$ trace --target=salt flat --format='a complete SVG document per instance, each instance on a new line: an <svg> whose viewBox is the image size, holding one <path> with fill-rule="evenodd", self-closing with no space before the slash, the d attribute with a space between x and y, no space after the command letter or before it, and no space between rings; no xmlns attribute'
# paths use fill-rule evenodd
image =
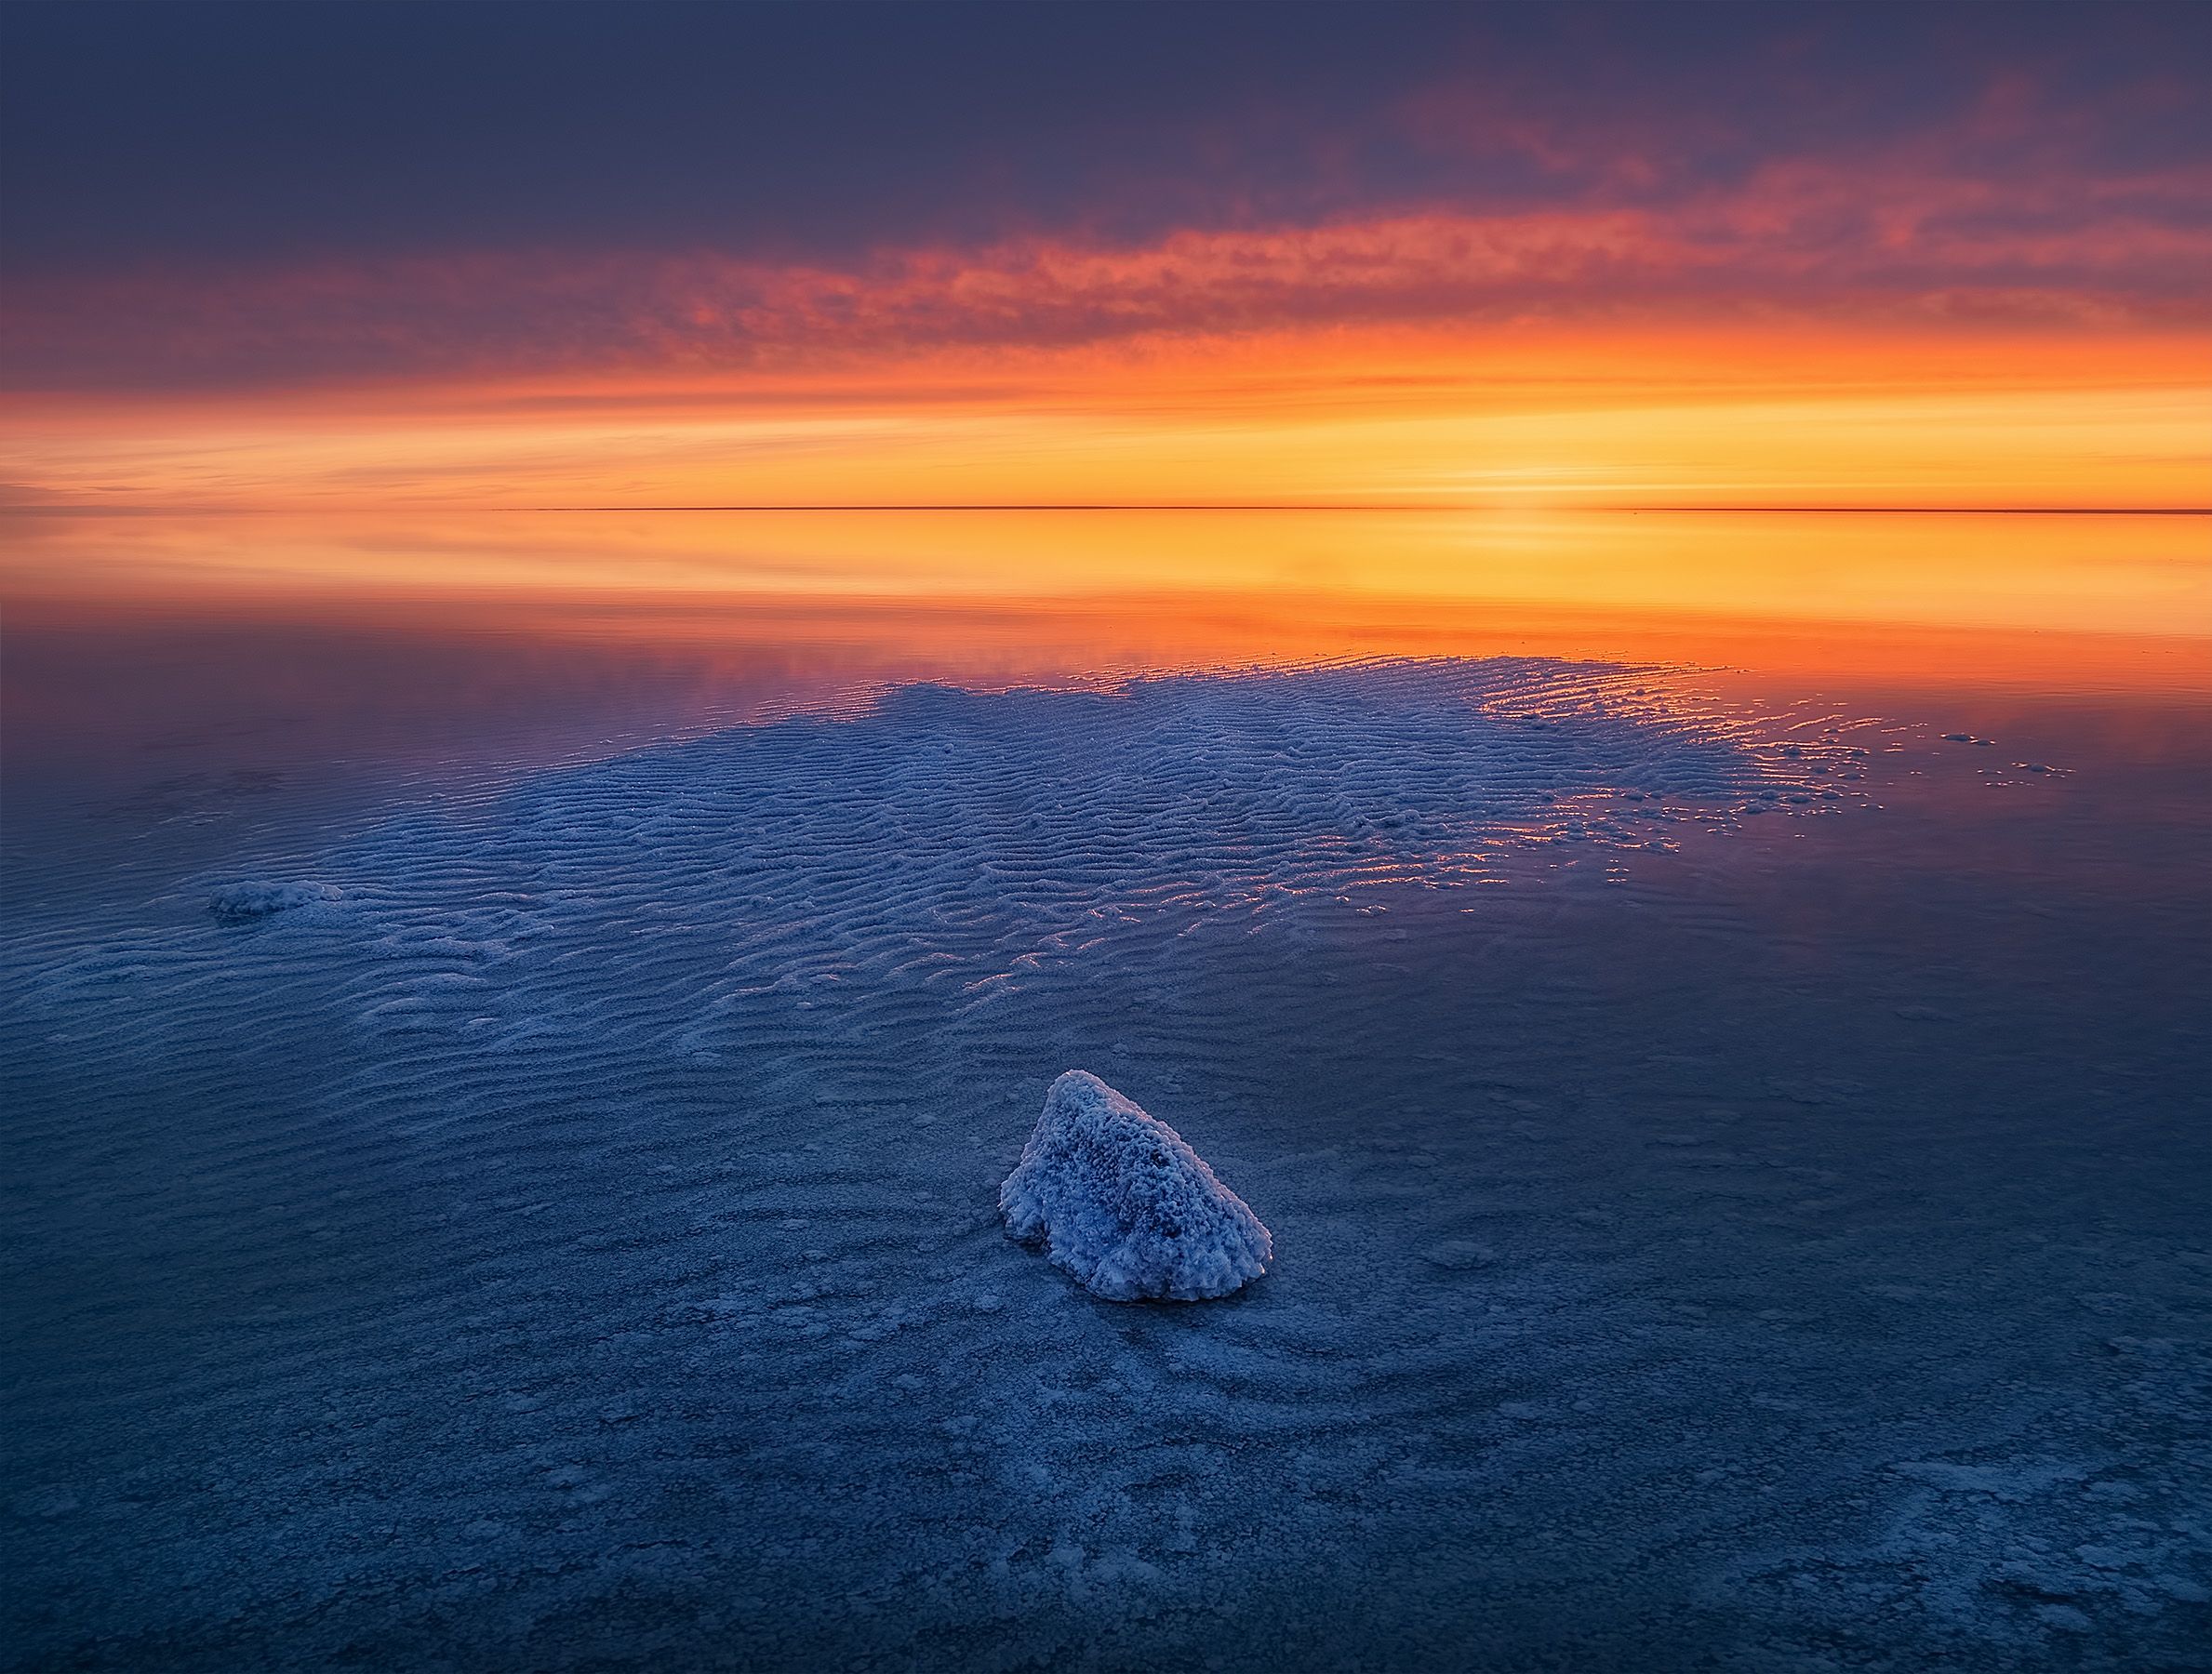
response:
<svg viewBox="0 0 2212 1674"><path fill-rule="evenodd" d="M2147 899L2115 816L2108 852L2021 871L1971 871L1899 804L1899 738L1940 764L1944 725L1730 708L1667 670L1507 659L1354 664L999 694L907 686L856 712L793 717L420 799L294 855L180 876L133 925L26 925L6 946L10 1454L7 1534L12 1667L2193 1667L2212 1625L2205 1386L2212 1365L2204 1025L2191 999L2203 893ZM1006 1240L994 1200L1052 1077L1090 1068L1173 1125L1266 1216L1276 1260L1265 1280L1203 1306L1106 1304ZM2088 761L1975 815L1973 831L2019 832L2098 777Z"/></svg>

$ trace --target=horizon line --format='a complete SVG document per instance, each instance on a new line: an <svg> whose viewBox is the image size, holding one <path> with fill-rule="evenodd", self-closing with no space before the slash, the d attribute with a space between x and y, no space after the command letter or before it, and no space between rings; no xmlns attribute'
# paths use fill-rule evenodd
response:
<svg viewBox="0 0 2212 1674"><path fill-rule="evenodd" d="M433 504L377 508L375 512L593 513L680 512L780 513L1246 512L1398 513L1473 513L1532 512L1655 514L1953 515L2212 517L2212 506L1813 504L1766 503L1646 503L1575 505L1495 504L1429 504L1404 502L1193 502L1099 501L1094 502L753 502L497 505ZM0 513L113 514L276 514L305 512L340 513L360 509L303 506L167 506L143 503L0 503Z"/></svg>
<svg viewBox="0 0 2212 1674"><path fill-rule="evenodd" d="M1425 504L1399 502L1012 502L884 503L787 502L643 505L553 505L500 509L565 512L1306 512L1343 513L1398 512L1475 512L1531 511L1652 513L1656 512L1859 514L2212 516L2212 507L1882 505L1702 504L1499 505Z"/></svg>

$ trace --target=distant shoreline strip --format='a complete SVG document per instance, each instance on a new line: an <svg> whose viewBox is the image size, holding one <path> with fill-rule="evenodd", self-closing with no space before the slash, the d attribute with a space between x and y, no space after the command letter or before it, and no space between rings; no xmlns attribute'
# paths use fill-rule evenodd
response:
<svg viewBox="0 0 2212 1674"><path fill-rule="evenodd" d="M899 513L903 512L1214 512L1446 513L1530 510L1610 513L1668 513L1882 515L2157 516L2212 517L2212 507L2156 508L2088 506L2063 507L1714 505L1627 505L1541 507L1334 503L1176 503L1172 502L990 503L759 503L639 505L557 505L486 509L563 512L674 512Z"/></svg>
<svg viewBox="0 0 2212 1674"><path fill-rule="evenodd" d="M1879 515L2121 517L2212 518L2212 507L1817 505L1768 504L1478 505L1329 502L972 502L938 503L735 502L729 503L480 505L426 504L384 509L380 513L660 513L677 512L852 514L1100 512L1406 514L1485 514L1514 511L1605 514ZM283 515L299 513L302 508L33 503L0 506L0 514L109 515Z"/></svg>

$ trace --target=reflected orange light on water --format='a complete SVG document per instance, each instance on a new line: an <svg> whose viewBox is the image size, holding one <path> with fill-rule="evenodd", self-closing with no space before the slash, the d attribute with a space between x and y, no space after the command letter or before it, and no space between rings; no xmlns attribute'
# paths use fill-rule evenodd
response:
<svg viewBox="0 0 2212 1674"><path fill-rule="evenodd" d="M597 640L856 648L917 677L991 681L1349 655L1536 654L1990 681L2202 689L2212 684L2212 521L2202 517L1539 512L1479 512L425 513L382 517L12 515L0 579L18 618L124 609L148 617L328 617Z"/></svg>

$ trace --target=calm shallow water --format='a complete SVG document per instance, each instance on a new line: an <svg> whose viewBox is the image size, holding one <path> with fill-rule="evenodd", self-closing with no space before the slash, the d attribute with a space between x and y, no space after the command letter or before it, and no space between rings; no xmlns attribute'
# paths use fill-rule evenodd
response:
<svg viewBox="0 0 2212 1674"><path fill-rule="evenodd" d="M22 1667L2195 1667L2212 1628L2212 1134L2205 1089L2212 782L2203 641L2056 635L2064 585L1952 622L1740 621L1380 595L1263 600L700 601L197 597L151 612L24 587L7 623L6 1025L9 1656ZM1278 1269L1232 1302L1183 1309L1099 1304L998 1233L993 1196L1056 1072L1088 1067L1179 1127L1273 1229ZM2148 572L2168 604L2198 586L2163 545L2122 555L2101 611ZM208 903L239 884L299 890L289 910L225 922ZM1980 547L1925 596L1972 599L2003 566Z"/></svg>

